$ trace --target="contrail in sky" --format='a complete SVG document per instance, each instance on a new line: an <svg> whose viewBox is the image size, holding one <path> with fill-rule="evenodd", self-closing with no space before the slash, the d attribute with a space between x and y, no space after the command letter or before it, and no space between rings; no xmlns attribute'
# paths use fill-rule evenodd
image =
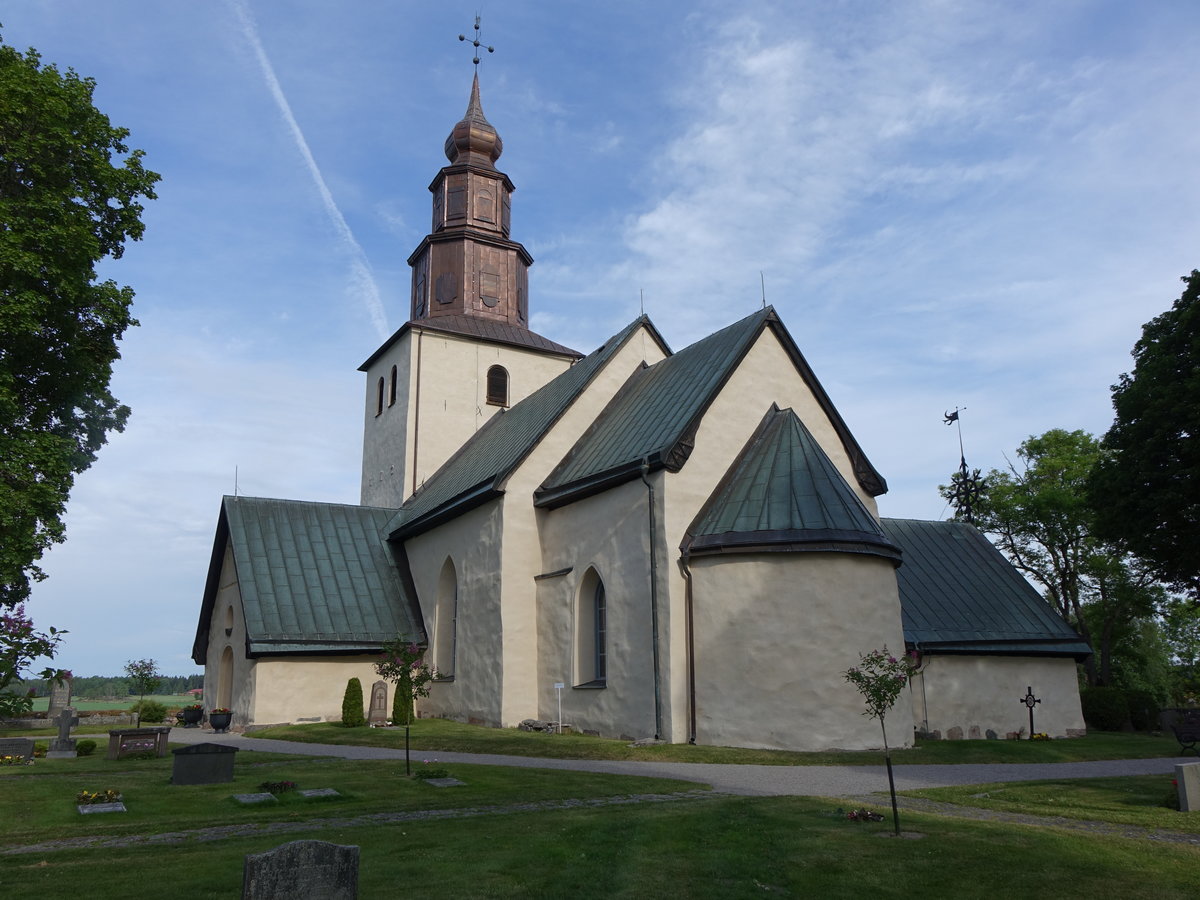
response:
<svg viewBox="0 0 1200 900"><path fill-rule="evenodd" d="M364 300L369 315L381 338L386 338L390 335L383 303L367 257L344 218L330 192L299 125L296 120L259 38L256 25L243 0L230 0L230 4L239 20L243 34L253 49L270 92L282 116L307 167L338 237L350 252L353 284L356 291Z"/></svg>

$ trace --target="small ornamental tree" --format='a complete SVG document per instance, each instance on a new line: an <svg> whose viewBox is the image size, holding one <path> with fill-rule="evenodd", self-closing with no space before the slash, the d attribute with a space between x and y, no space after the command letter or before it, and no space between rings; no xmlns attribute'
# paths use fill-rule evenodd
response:
<svg viewBox="0 0 1200 900"><path fill-rule="evenodd" d="M424 649L415 643L399 640L383 644L382 657L375 667L377 674L395 685L392 715L393 724L409 725L414 720L414 700L430 695L429 683L437 677L436 670L423 662Z"/></svg>
<svg viewBox="0 0 1200 900"><path fill-rule="evenodd" d="M22 671L38 657L53 657L62 638L66 632L50 627L47 633L37 632L31 619L26 615L23 603L8 609L0 608L0 718L11 718L28 714L32 707L32 693L9 692L9 687L23 681ZM71 674L67 671L46 668L35 674L37 678L59 681Z"/></svg>
<svg viewBox="0 0 1200 900"><path fill-rule="evenodd" d="M366 723L364 711L364 697L360 678L354 677L349 679L345 691L342 704L342 726L347 727L363 727Z"/></svg>
<svg viewBox="0 0 1200 900"><path fill-rule="evenodd" d="M139 694L136 723L140 727L142 706L145 695L154 691L161 682L161 676L157 669L157 662L153 659L143 659L134 661L128 661L124 668L126 676L130 679L131 685Z"/></svg>
<svg viewBox="0 0 1200 900"><path fill-rule="evenodd" d="M890 655L885 644L882 650L873 650L860 657L860 664L847 670L844 674L845 680L853 684L863 697L866 705L863 715L878 719L882 730L893 813L895 834L900 834L898 812L889 746L886 735L885 716L891 710L908 682L911 670L907 660Z"/></svg>

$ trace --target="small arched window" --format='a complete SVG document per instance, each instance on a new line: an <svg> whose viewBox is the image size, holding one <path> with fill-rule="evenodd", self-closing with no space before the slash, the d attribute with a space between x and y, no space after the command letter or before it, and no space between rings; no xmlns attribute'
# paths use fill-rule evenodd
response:
<svg viewBox="0 0 1200 900"><path fill-rule="evenodd" d="M384 406L385 379L381 376L378 380L377 389L377 398L376 411L375 415L378 416L382 414Z"/></svg>
<svg viewBox="0 0 1200 900"><path fill-rule="evenodd" d="M505 407L509 406L509 374L503 366L495 365L490 367L487 373L486 396L486 402L490 405L495 405Z"/></svg>
<svg viewBox="0 0 1200 900"><path fill-rule="evenodd" d="M457 629L458 597L456 572L452 560L448 558L445 562L440 576L435 610L434 661L439 677L443 679L453 678L455 671Z"/></svg>
<svg viewBox="0 0 1200 900"><path fill-rule="evenodd" d="M605 586L595 569L589 569L585 575L577 596L575 653L576 663L576 687L605 687L607 671L607 608Z"/></svg>
<svg viewBox="0 0 1200 900"><path fill-rule="evenodd" d="M394 405L396 401L397 391L397 367L393 365L390 372L390 379L388 391L388 401L387 405L390 407Z"/></svg>

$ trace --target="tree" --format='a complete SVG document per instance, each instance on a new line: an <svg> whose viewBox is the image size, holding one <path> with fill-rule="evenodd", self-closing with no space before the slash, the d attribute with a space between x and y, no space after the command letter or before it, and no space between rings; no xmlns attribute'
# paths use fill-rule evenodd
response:
<svg viewBox="0 0 1200 900"><path fill-rule="evenodd" d="M161 680L161 676L157 669L157 662L151 658L133 661L128 661L123 670L130 680L132 689L139 693L137 725L140 725L141 710L145 695L154 691L158 686Z"/></svg>
<svg viewBox="0 0 1200 900"><path fill-rule="evenodd" d="M10 687L22 681L22 672L39 657L52 657L65 632L49 627L48 633L36 632L32 621L25 613L23 603L7 611L0 611L0 718L14 717L27 714L32 709L32 693L16 693L10 691ZM70 672L46 668L36 674L36 678L58 680L70 676Z"/></svg>
<svg viewBox="0 0 1200 900"><path fill-rule="evenodd" d="M357 677L353 677L348 680L344 693L342 707L342 726L347 727L360 727L366 724L366 719L364 713L364 697L361 682Z"/></svg>
<svg viewBox="0 0 1200 900"><path fill-rule="evenodd" d="M1097 467L1088 488L1097 513L1096 534L1120 543L1151 566L1159 578L1200 599L1200 483L1200 269L1181 279L1187 287L1172 308L1148 322L1132 352L1135 362L1132 374L1123 374L1111 390L1116 419L1104 439L1106 454Z"/></svg>
<svg viewBox="0 0 1200 900"><path fill-rule="evenodd" d="M882 731L893 813L895 835L901 834L890 751L886 735L885 716L891 710L909 679L911 672L907 659L899 659L890 655L885 644L882 650L873 650L861 656L859 665L844 671L844 679L856 687L867 705L862 715L878 719Z"/></svg>
<svg viewBox="0 0 1200 900"><path fill-rule="evenodd" d="M424 649L414 643L399 639L382 645L382 659L374 666L378 675L394 684L393 725L410 724L414 718L414 700L429 696L430 690L429 685L437 676L436 670L422 662Z"/></svg>
<svg viewBox="0 0 1200 900"><path fill-rule="evenodd" d="M1092 645L1095 655L1084 664L1089 685L1114 684L1113 655L1122 637L1134 634L1136 620L1153 616L1163 593L1149 572L1133 558L1094 536L1094 513L1087 489L1089 476L1102 454L1100 443L1086 432L1054 429L1024 441L1017 450L1020 466L1011 463L1008 471L993 470L986 476L975 512L976 523L1019 570L1041 586L1050 605ZM1090 615L1085 615L1084 607L1091 604ZM951 489L942 487L943 497Z"/></svg>
<svg viewBox="0 0 1200 900"><path fill-rule="evenodd" d="M95 264L106 257L121 258L126 240L139 240L143 233L141 198L153 198L158 175L142 167L143 152L126 147L127 129L115 127L92 104L94 81L43 63L35 50L22 53L0 42L0 607L13 607L28 597L31 582L45 577L37 563L49 546L64 539L62 516L75 476L88 468L111 431L122 429L130 412L108 390L113 364L119 357L117 342L127 327L137 324L130 313L133 292L109 280L98 282Z"/></svg>

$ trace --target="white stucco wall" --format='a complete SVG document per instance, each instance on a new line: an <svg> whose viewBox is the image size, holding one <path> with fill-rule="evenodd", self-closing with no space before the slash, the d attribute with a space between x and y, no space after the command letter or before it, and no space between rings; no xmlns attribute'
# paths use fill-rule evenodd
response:
<svg viewBox="0 0 1200 900"><path fill-rule="evenodd" d="M1041 701L1034 709L1034 728L1053 737L1068 737L1068 731L1081 732L1085 727L1080 705L1076 664L1071 658L936 655L927 657L922 673L913 679L911 696L914 722L930 731L939 731L945 739L953 728L960 729L964 739L976 734L982 738L990 728L1000 738L1024 728L1027 737L1029 724L1027 707L1021 701L1030 686Z"/></svg>
<svg viewBox="0 0 1200 900"><path fill-rule="evenodd" d="M343 699L349 678L358 677L362 685L364 698L364 716L367 712L373 683L380 680L373 667L374 657L362 655L332 657L314 656L265 657L254 661L256 689L252 712L247 720L239 720L235 712L235 725L262 725L316 721L341 721ZM393 685L388 684L388 714L390 718Z"/></svg>
<svg viewBox="0 0 1200 900"><path fill-rule="evenodd" d="M500 573L502 502L496 499L406 543L413 580L427 627L436 628L436 608L440 578L447 558L452 559L458 581L457 627L457 651L453 681L432 683L430 696L416 702L418 713L495 726L505 723L501 712L503 688L508 675L500 663L504 633L500 609L501 578Z"/></svg>
<svg viewBox="0 0 1200 900"><path fill-rule="evenodd" d="M551 720L559 718L554 683L565 683L562 699L562 720L578 730L594 731L605 737L652 738L655 729L649 581L650 575L646 486L638 480L549 513L542 531L543 552L548 573L570 567L570 572L537 580L537 601L539 649L536 717ZM605 585L607 617L607 680L604 688L576 687L576 603L582 581L593 566Z"/></svg>
<svg viewBox="0 0 1200 900"><path fill-rule="evenodd" d="M412 479L405 480L405 459L410 440L412 421L410 397L412 389L413 371L411 363L412 337L411 332L394 341L367 370L364 407L364 434L360 500L363 505L390 508L399 507L410 491L405 489ZM391 367L397 367L396 402L389 407L387 402ZM380 378L384 378L385 390L383 411L377 414L378 404L377 384Z"/></svg>
<svg viewBox="0 0 1200 900"><path fill-rule="evenodd" d="M232 549L227 540L225 547L218 588L210 621L205 668L203 704L206 710L226 705L232 710L234 727L241 727L251 721L255 696L255 674L253 662L245 656L246 638L245 619ZM230 649L231 665L228 673L230 697L221 697L222 662L226 649Z"/></svg>
<svg viewBox="0 0 1200 900"><path fill-rule="evenodd" d="M842 672L859 662L860 654L887 646L891 651L904 652L897 587L892 562L873 556L831 553L770 553L702 557L692 560L696 672L697 743L799 750L865 749L883 746L878 721L863 716L863 698L844 678ZM902 698L886 720L891 747L911 746L913 733L911 711Z"/></svg>

